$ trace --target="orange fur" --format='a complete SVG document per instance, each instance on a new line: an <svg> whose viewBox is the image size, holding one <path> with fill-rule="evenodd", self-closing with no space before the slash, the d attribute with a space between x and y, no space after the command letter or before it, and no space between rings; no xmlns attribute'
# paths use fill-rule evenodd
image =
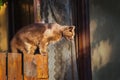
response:
<svg viewBox="0 0 120 80"><path fill-rule="evenodd" d="M19 50L25 54L26 53L30 54L34 54L35 51L38 46L39 48L39 50L41 54L43 54L47 53L47 48L48 44L52 43L53 41L54 43L57 42L63 38L61 37L67 38L65 39L69 40L73 39L74 35L74 27L70 26L63 26L56 23L35 23L24 27L16 33L16 34L13 38L11 42L11 46L12 52L18 52L18 50Z"/></svg>

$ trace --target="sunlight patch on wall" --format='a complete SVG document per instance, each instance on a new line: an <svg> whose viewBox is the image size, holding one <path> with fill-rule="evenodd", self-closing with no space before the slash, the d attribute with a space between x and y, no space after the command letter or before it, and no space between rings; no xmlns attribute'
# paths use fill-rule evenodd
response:
<svg viewBox="0 0 120 80"><path fill-rule="evenodd" d="M8 18L7 9L7 4L5 3L1 6L0 13L0 51L6 51L7 49L7 43L8 45L7 40L8 36L7 38L8 35L7 33L8 31L8 20L7 16Z"/></svg>
<svg viewBox="0 0 120 80"><path fill-rule="evenodd" d="M112 50L112 46L109 41L110 40L101 40L103 41L99 41L101 42L95 46L96 47L92 49L92 68L93 72L95 70L97 70L104 66L108 63L110 59L110 55Z"/></svg>
<svg viewBox="0 0 120 80"><path fill-rule="evenodd" d="M92 70L93 72L100 69L100 68L104 66L110 61L110 57L112 50L112 45L110 43L109 39L105 40L100 40L99 42L95 43L95 42L97 38L95 37L94 36L98 27L97 22L94 18L92 21L91 19L90 26L90 33L91 47L91 52L92 66Z"/></svg>

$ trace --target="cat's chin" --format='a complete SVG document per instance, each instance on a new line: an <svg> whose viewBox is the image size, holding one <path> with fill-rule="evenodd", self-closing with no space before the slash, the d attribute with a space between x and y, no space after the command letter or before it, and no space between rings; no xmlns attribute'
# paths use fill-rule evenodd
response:
<svg viewBox="0 0 120 80"><path fill-rule="evenodd" d="M72 38L65 37L66 40L71 41L74 39Z"/></svg>

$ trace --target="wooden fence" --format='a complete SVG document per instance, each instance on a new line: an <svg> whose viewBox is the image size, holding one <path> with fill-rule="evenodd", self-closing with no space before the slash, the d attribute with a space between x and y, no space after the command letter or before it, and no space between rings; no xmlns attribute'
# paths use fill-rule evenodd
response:
<svg viewBox="0 0 120 80"><path fill-rule="evenodd" d="M17 53L0 53L0 80L48 80L48 62L47 60L48 56L43 56L39 54L33 55L28 54L24 55Z"/></svg>

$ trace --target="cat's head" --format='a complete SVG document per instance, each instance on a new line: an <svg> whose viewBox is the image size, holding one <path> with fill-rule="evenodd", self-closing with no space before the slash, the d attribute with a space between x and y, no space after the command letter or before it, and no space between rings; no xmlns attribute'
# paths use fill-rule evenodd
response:
<svg viewBox="0 0 120 80"><path fill-rule="evenodd" d="M75 26L65 26L62 32L63 37L68 40L73 40L74 39L75 31Z"/></svg>

